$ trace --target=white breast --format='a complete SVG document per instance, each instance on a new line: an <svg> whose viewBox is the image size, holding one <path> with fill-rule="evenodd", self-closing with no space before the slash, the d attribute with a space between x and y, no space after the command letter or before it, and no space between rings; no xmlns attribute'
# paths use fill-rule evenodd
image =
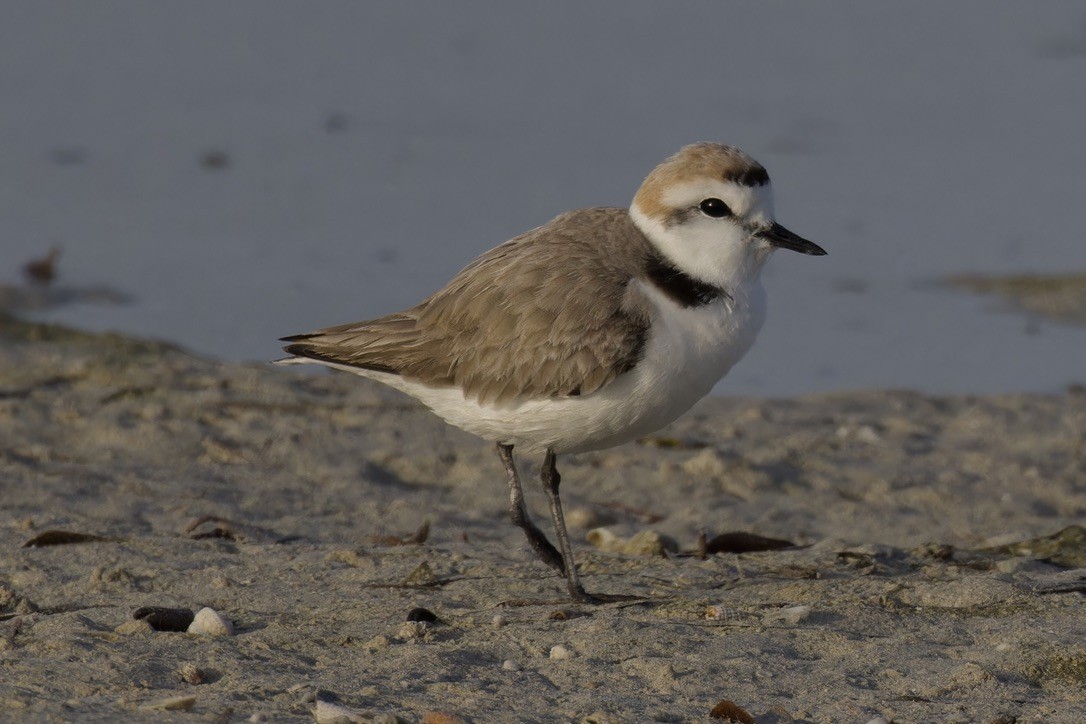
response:
<svg viewBox="0 0 1086 724"><path fill-rule="evenodd" d="M573 453L610 447L641 437L670 423L708 393L716 382L749 350L765 317L764 291L757 280L742 289L729 290L731 297L701 307L683 308L649 285L642 286L655 311L643 359L631 370L606 387L586 396L527 400L503 405L481 405L465 397L458 388L432 388L395 375L336 365L341 369L376 379L419 399L447 422L489 440L535 448L550 447L558 453Z"/></svg>

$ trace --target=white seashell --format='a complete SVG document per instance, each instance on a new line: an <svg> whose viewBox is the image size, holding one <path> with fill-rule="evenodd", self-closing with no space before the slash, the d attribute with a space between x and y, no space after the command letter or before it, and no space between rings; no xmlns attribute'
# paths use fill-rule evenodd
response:
<svg viewBox="0 0 1086 724"><path fill-rule="evenodd" d="M217 611L208 607L204 607L198 611L186 632L191 633L215 636L234 636L234 629L231 621Z"/></svg>

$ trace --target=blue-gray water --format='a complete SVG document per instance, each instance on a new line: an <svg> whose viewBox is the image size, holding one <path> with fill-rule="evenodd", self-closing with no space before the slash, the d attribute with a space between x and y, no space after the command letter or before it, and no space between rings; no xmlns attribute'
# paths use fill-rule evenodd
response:
<svg viewBox="0 0 1086 724"><path fill-rule="evenodd" d="M834 3L610 2L207 2L160 3L99 1L0 4L0 282L17 282L20 264L57 244L63 247L59 283L73 287L110 286L134 297L128 306L68 305L38 316L94 329L113 329L179 341L197 351L234 359L274 358L279 335L383 314L415 303L482 251L571 207L627 204L646 172L681 145L699 139L740 145L766 165L774 179L779 221L831 251L824 259L779 252L768 270L770 317L754 349L718 391L767 395L862 387L907 387L930 391L1050 391L1086 378L1086 332L994 310L992 300L939 290L927 282L954 273L1086 270L1086 7L1078 2ZM211 169L200 161L211 150L226 154L226 166Z"/></svg>

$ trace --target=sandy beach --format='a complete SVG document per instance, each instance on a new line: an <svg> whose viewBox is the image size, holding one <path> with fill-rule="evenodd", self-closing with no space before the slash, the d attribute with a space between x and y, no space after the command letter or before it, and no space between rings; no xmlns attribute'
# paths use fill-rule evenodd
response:
<svg viewBox="0 0 1086 724"><path fill-rule="evenodd" d="M424 3L66 0L0 4L0 477L0 722L577 722L1086 723L1086 266L1084 256L1086 6L1081 3L751 3L671 2ZM762 162L772 178L775 220L830 252L824 260L782 253L765 268L769 319L750 352L687 416L635 444L559 460L567 520L585 588L611 601L597 606L568 603L564 579L540 562L508 518L506 475L492 444L448 427L414 400L351 375L271 366L283 335L409 309L483 252L572 208L627 207L649 170L683 146L700 140L734 144ZM518 451L533 517L549 532L546 498L536 483L541 456Z"/></svg>
<svg viewBox="0 0 1086 724"><path fill-rule="evenodd" d="M1086 561L1086 485L1086 391L1074 387L1054 396L933 397L907 392L875 391L775 400L713 398L650 440L563 461L563 493L587 589L631 598L597 607L566 604L563 581L535 559L507 517L502 468L490 445L444 425L414 401L345 374L308 376L266 365L212 362L164 344L3 319L0 336L0 719L27 721L457 721L742 721L745 711L758 722L968 721L1071 722L1086 719L1086 648L1082 641ZM206 606L231 623L232 636L162 630ZM788 549L735 553L714 536L737 531L789 542ZM528 502L542 521L544 497L533 488ZM147 606L181 610L148 616Z"/></svg>

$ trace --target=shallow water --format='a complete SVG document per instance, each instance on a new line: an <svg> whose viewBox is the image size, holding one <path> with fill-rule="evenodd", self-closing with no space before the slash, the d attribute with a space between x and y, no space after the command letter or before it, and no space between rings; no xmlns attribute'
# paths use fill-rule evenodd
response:
<svg viewBox="0 0 1086 724"><path fill-rule="evenodd" d="M112 289L132 299L126 304L69 303L35 315L55 321L177 340L199 352L235 359L273 359L278 336L395 311L430 293L478 253L571 207L626 204L646 172L684 143L708 138L741 145L774 175L779 221L830 250L824 259L779 253L767 271L770 318L754 349L717 390L723 393L773 395L865 387L914 388L932 392L1049 391L1086 379L1086 332L1006 311L995 301L941 289L929 282L956 274L1084 270L1086 147L1080 140L1086 101L1086 9L1073 2L1032 6L974 1L904 6L616 2L540 4L512 9L499 3L320 4L190 2L180 5L110 2L7 6L0 21L0 282L17 282L21 264L57 244L64 248L57 285L63 290Z"/></svg>

